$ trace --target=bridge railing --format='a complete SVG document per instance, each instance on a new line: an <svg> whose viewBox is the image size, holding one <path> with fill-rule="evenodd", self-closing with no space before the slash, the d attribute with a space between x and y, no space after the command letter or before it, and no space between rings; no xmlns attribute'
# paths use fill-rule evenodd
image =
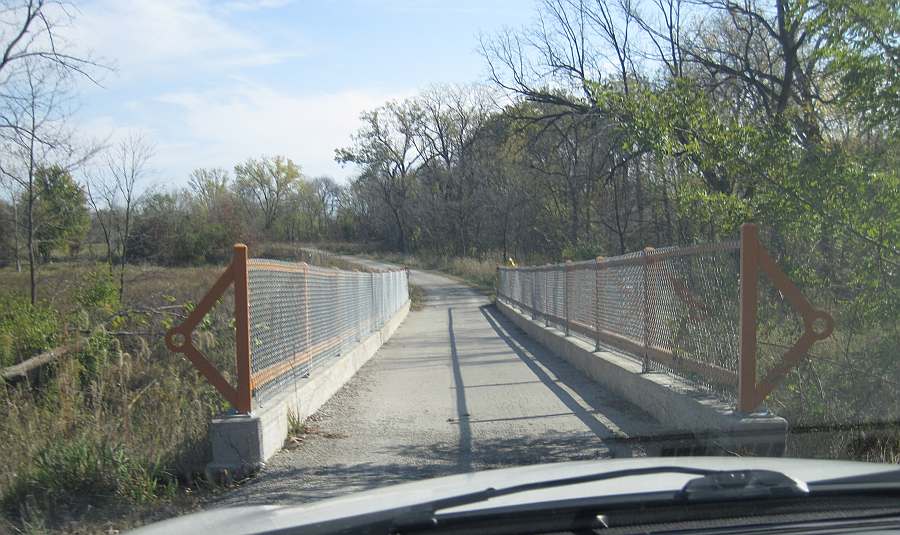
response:
<svg viewBox="0 0 900 535"><path fill-rule="evenodd" d="M320 369L338 359L367 336L383 327L408 301L408 275L405 269L368 272L324 268L301 263L249 258L245 245L235 245L232 262L181 325L173 328L166 334L166 343L171 351L184 354L192 363L239 413L249 413L255 403L270 398L312 376ZM236 384L232 385L206 356L194 346L194 330L230 286L234 286Z"/></svg>
<svg viewBox="0 0 900 535"><path fill-rule="evenodd" d="M829 336L833 327L830 315L814 309L795 286L782 272L760 242L755 225L743 225L740 241L657 249L648 248L640 252L590 261L515 268L498 267L498 299L565 333L593 340L597 349L608 345L642 359L645 372L654 369L677 375L736 401L739 412L754 411L815 342ZM803 320L803 333L783 355L763 371L757 358L757 318L760 272L765 274Z"/></svg>

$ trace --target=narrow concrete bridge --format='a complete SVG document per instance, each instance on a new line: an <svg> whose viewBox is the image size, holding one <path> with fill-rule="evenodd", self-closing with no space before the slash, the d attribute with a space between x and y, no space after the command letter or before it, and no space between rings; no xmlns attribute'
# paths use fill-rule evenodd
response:
<svg viewBox="0 0 900 535"><path fill-rule="evenodd" d="M497 302L446 276L356 259L358 270L335 270L305 264L250 258L244 245L236 246L232 263L184 322L166 334L169 349L184 354L235 409L211 423L212 472L230 476L254 473L256 477L222 498L222 503L296 503L399 482L506 466L641 455L782 455L788 422L765 411L763 400L815 342L831 335L832 318L811 306L765 251L752 225L743 227L741 242L653 250L596 261L498 269ZM760 275L766 275L803 323L801 331L785 353L761 370L757 358ZM193 345L193 330L229 287L233 287L235 316L235 385ZM424 309L409 312L408 282L425 291ZM768 322L783 318L765 308Z"/></svg>
<svg viewBox="0 0 900 535"><path fill-rule="evenodd" d="M651 416L600 387L567 361L543 348L505 317L485 297L459 282L431 273L410 270L410 282L426 290L425 308L411 313L384 346L307 422L305 434L271 459L257 477L224 498L224 503L236 504L309 501L398 482L505 466L632 455L632 444L620 438L652 435L662 430Z"/></svg>

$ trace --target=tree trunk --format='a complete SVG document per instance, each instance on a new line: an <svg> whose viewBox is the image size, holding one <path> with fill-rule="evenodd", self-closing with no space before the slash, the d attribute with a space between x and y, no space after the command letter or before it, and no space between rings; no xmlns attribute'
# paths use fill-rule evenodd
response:
<svg viewBox="0 0 900 535"><path fill-rule="evenodd" d="M644 203L643 186L641 176L640 159L639 157L635 163L635 190L637 210L637 235L638 245L642 248L647 246L646 239L644 232ZM630 163L624 166L626 184L630 165Z"/></svg>
<svg viewBox="0 0 900 535"><path fill-rule="evenodd" d="M34 218L35 191L34 180L34 170L35 166L34 155L34 135L35 125L34 110L32 109L31 134L29 148L29 160L27 194L28 198L27 203L27 239L29 270L30 300L32 305L36 304L37 297L35 245Z"/></svg>
<svg viewBox="0 0 900 535"><path fill-rule="evenodd" d="M121 255L119 281L119 303L123 303L124 291L124 283L125 271L127 260L127 242L130 230L130 219L132 206L132 202L130 198L126 199L125 214L125 218L123 232L121 239L122 248Z"/></svg>
<svg viewBox="0 0 900 535"><path fill-rule="evenodd" d="M34 200L33 177L33 166L29 165L29 187L27 207L27 243L29 268L30 298L31 304L35 304L37 296L36 293L36 265L34 235Z"/></svg>
<svg viewBox="0 0 900 535"><path fill-rule="evenodd" d="M20 225L18 211L18 202L13 195L12 203L13 205L13 221L14 243L14 253L16 269L16 273L20 273L22 269L21 263L20 244L19 231L20 233Z"/></svg>
<svg viewBox="0 0 900 535"><path fill-rule="evenodd" d="M509 258L508 242L509 222L509 213L510 211L508 207L503 213L503 235L502 239L503 251L503 263L507 262Z"/></svg>
<svg viewBox="0 0 900 535"><path fill-rule="evenodd" d="M406 254L407 248L406 239L403 222L398 210L391 203L390 207L392 214L394 217L398 232L398 247L402 253Z"/></svg>

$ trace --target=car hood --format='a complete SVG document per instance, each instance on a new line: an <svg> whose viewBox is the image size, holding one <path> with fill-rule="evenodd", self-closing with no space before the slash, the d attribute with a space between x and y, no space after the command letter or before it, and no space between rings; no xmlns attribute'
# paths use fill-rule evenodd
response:
<svg viewBox="0 0 900 535"><path fill-rule="evenodd" d="M243 534L313 525L318 523L400 509L435 500L483 490L490 487L499 489L528 483L629 469L673 466L714 470L773 470L810 485L818 482L891 473L893 479L900 480L900 471L895 465L844 461L828 461L782 458L693 457L668 457L664 458L638 458L556 463L485 471L449 476L385 487L303 505L288 504L216 508L152 524L131 532L137 535L216 533L220 535ZM668 473L658 473L522 492L450 509L445 511L465 511L589 497L602 497L678 490L697 475Z"/></svg>

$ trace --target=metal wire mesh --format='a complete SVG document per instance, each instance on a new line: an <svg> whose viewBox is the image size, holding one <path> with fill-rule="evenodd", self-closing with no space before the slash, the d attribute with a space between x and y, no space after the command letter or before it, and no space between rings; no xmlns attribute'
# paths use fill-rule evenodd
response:
<svg viewBox="0 0 900 535"><path fill-rule="evenodd" d="M407 274L405 270L377 272L360 272L323 268L301 263L251 259L248 265L252 390L255 400L263 399L296 385L345 354L367 335L382 327L408 300Z"/></svg>
<svg viewBox="0 0 900 535"><path fill-rule="evenodd" d="M739 356L739 243L729 243L651 250L592 261L513 269L501 268L499 273L498 298L565 332L591 340L598 346L613 346L643 360L645 366L680 376L730 396L736 392Z"/></svg>

